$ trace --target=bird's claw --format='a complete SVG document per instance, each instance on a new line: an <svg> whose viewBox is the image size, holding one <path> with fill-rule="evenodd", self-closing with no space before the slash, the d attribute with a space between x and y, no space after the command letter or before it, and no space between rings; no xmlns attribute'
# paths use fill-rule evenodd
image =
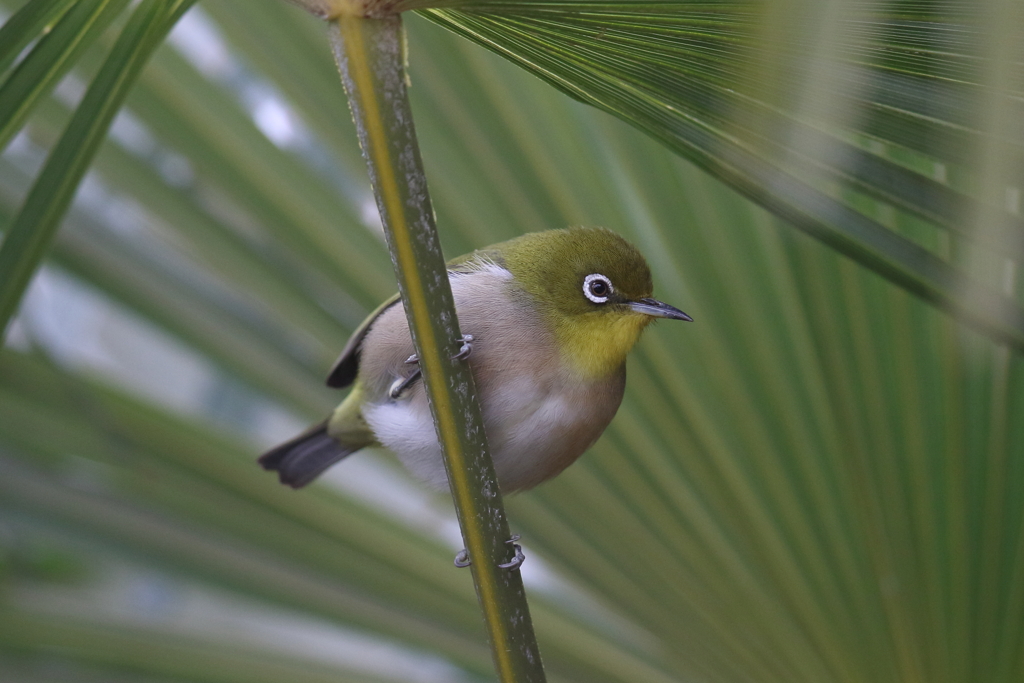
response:
<svg viewBox="0 0 1024 683"><path fill-rule="evenodd" d="M388 394L391 399L398 399L405 390L421 376L421 371L416 369L413 374L406 378L399 377L393 382L388 391ZM451 358L454 360L463 360L469 357L472 351L472 346L473 336L469 334L465 334L455 342L460 344L459 351ZM419 360L418 355L414 353L407 358L404 362L406 364L418 364Z"/></svg>
<svg viewBox="0 0 1024 683"><path fill-rule="evenodd" d="M524 552L523 554L521 545L516 542L522 537L518 534L514 534L506 543L512 545L516 554L509 562L497 565L499 568L512 570L516 570L522 565L526 558Z"/></svg>
<svg viewBox="0 0 1024 683"><path fill-rule="evenodd" d="M454 360L463 360L469 357L472 351L472 346L473 336L469 334L465 334L460 338L455 341L461 345L456 355L451 358Z"/></svg>
<svg viewBox="0 0 1024 683"><path fill-rule="evenodd" d="M522 537L518 534L514 534L506 543L512 545L516 554L509 562L497 565L499 568L513 570L517 569L522 565L526 558L521 546L516 542ZM462 549L455 555L454 564L457 568L464 568L470 566L472 562L466 549Z"/></svg>
<svg viewBox="0 0 1024 683"><path fill-rule="evenodd" d="M421 373L420 369L416 369L409 377L405 378L400 377L393 382L389 389L388 394L391 399L398 399L404 391L420 377Z"/></svg>
<svg viewBox="0 0 1024 683"><path fill-rule="evenodd" d="M460 345L459 351L451 358L454 360L462 360L468 357L472 351L472 347L473 335L466 334L455 341ZM417 364L419 361L418 355L414 353L407 358L404 362L406 364Z"/></svg>

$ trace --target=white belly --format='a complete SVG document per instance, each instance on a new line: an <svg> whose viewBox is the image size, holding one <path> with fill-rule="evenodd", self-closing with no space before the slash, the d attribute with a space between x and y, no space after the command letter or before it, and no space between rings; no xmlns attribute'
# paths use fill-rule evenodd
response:
<svg viewBox="0 0 1024 683"><path fill-rule="evenodd" d="M527 375L499 388L480 392L487 435L499 483L504 493L530 488L558 474L596 441L614 414L621 399L621 389L616 395L613 408L603 399L595 412L592 392L596 387L556 387L549 381L540 381ZM417 477L437 488L447 488L447 479L435 431L424 394L421 387L414 395L397 401L389 401L364 408L364 417L382 444L397 454L405 466ZM600 387L603 398L610 387Z"/></svg>

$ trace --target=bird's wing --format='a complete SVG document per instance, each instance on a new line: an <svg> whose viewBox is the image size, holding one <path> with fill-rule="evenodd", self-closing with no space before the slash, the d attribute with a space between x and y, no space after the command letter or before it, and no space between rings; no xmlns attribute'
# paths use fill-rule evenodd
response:
<svg viewBox="0 0 1024 683"><path fill-rule="evenodd" d="M327 386L334 388L343 388L349 386L356 378L358 373L361 345L370 327L382 313L400 300L399 294L395 294L383 303L367 317L351 336L329 373L326 382ZM490 249L477 251L450 260L447 264L449 272L470 272L476 269L482 261L493 262L500 259L500 252Z"/></svg>
<svg viewBox="0 0 1024 683"><path fill-rule="evenodd" d="M326 381L327 386L334 388L343 388L349 386L356 378L358 373L361 345L372 324L382 313L400 300L400 296L397 293L384 302L368 316L352 334L337 360L331 368Z"/></svg>

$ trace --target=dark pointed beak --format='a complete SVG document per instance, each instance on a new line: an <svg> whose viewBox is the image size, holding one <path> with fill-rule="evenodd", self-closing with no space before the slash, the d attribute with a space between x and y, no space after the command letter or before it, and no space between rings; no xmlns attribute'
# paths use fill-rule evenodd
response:
<svg viewBox="0 0 1024 683"><path fill-rule="evenodd" d="M694 321L691 317L677 308L652 298L646 298L627 303L633 310L650 316L687 321Z"/></svg>

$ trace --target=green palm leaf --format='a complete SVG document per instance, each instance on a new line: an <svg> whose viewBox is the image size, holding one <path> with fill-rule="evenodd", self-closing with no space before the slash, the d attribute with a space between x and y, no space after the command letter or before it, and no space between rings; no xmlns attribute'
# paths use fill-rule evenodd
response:
<svg viewBox="0 0 1024 683"><path fill-rule="evenodd" d="M794 3L790 5L747 2L485 2L445 2L450 8L425 10L424 15L514 61L573 97L611 113L645 131L777 215L916 294L962 316L1018 349L1024 341L1024 316L1018 300L1003 296L987 273L970 273L956 260L921 245L908 230L947 231L948 238L1019 262L1024 228L1019 208L1020 166L1024 145L1020 108L1024 19L1019 10L959 3ZM1006 112L995 119L982 113L993 110Z"/></svg>
<svg viewBox="0 0 1024 683"><path fill-rule="evenodd" d="M192 3L185 0L164 2L151 0L136 8L65 133L20 211L6 232L0 250L0 320L5 328L47 247L109 125L146 60L180 16ZM24 104L9 114L12 124L19 123L36 99L65 67L61 65L74 51L79 40L89 35L93 17L103 15L99 11L82 16L73 10L53 33L57 40L42 39L5 84L14 86L9 96ZM59 30L69 23L69 31L80 37L67 44L68 37ZM19 78L24 74L28 75L29 85L40 85L25 92ZM101 11L109 5L115 9L121 7L115 3L93 3ZM5 130L0 136L1 141L13 131ZM90 3L80 3L78 7L91 8Z"/></svg>

